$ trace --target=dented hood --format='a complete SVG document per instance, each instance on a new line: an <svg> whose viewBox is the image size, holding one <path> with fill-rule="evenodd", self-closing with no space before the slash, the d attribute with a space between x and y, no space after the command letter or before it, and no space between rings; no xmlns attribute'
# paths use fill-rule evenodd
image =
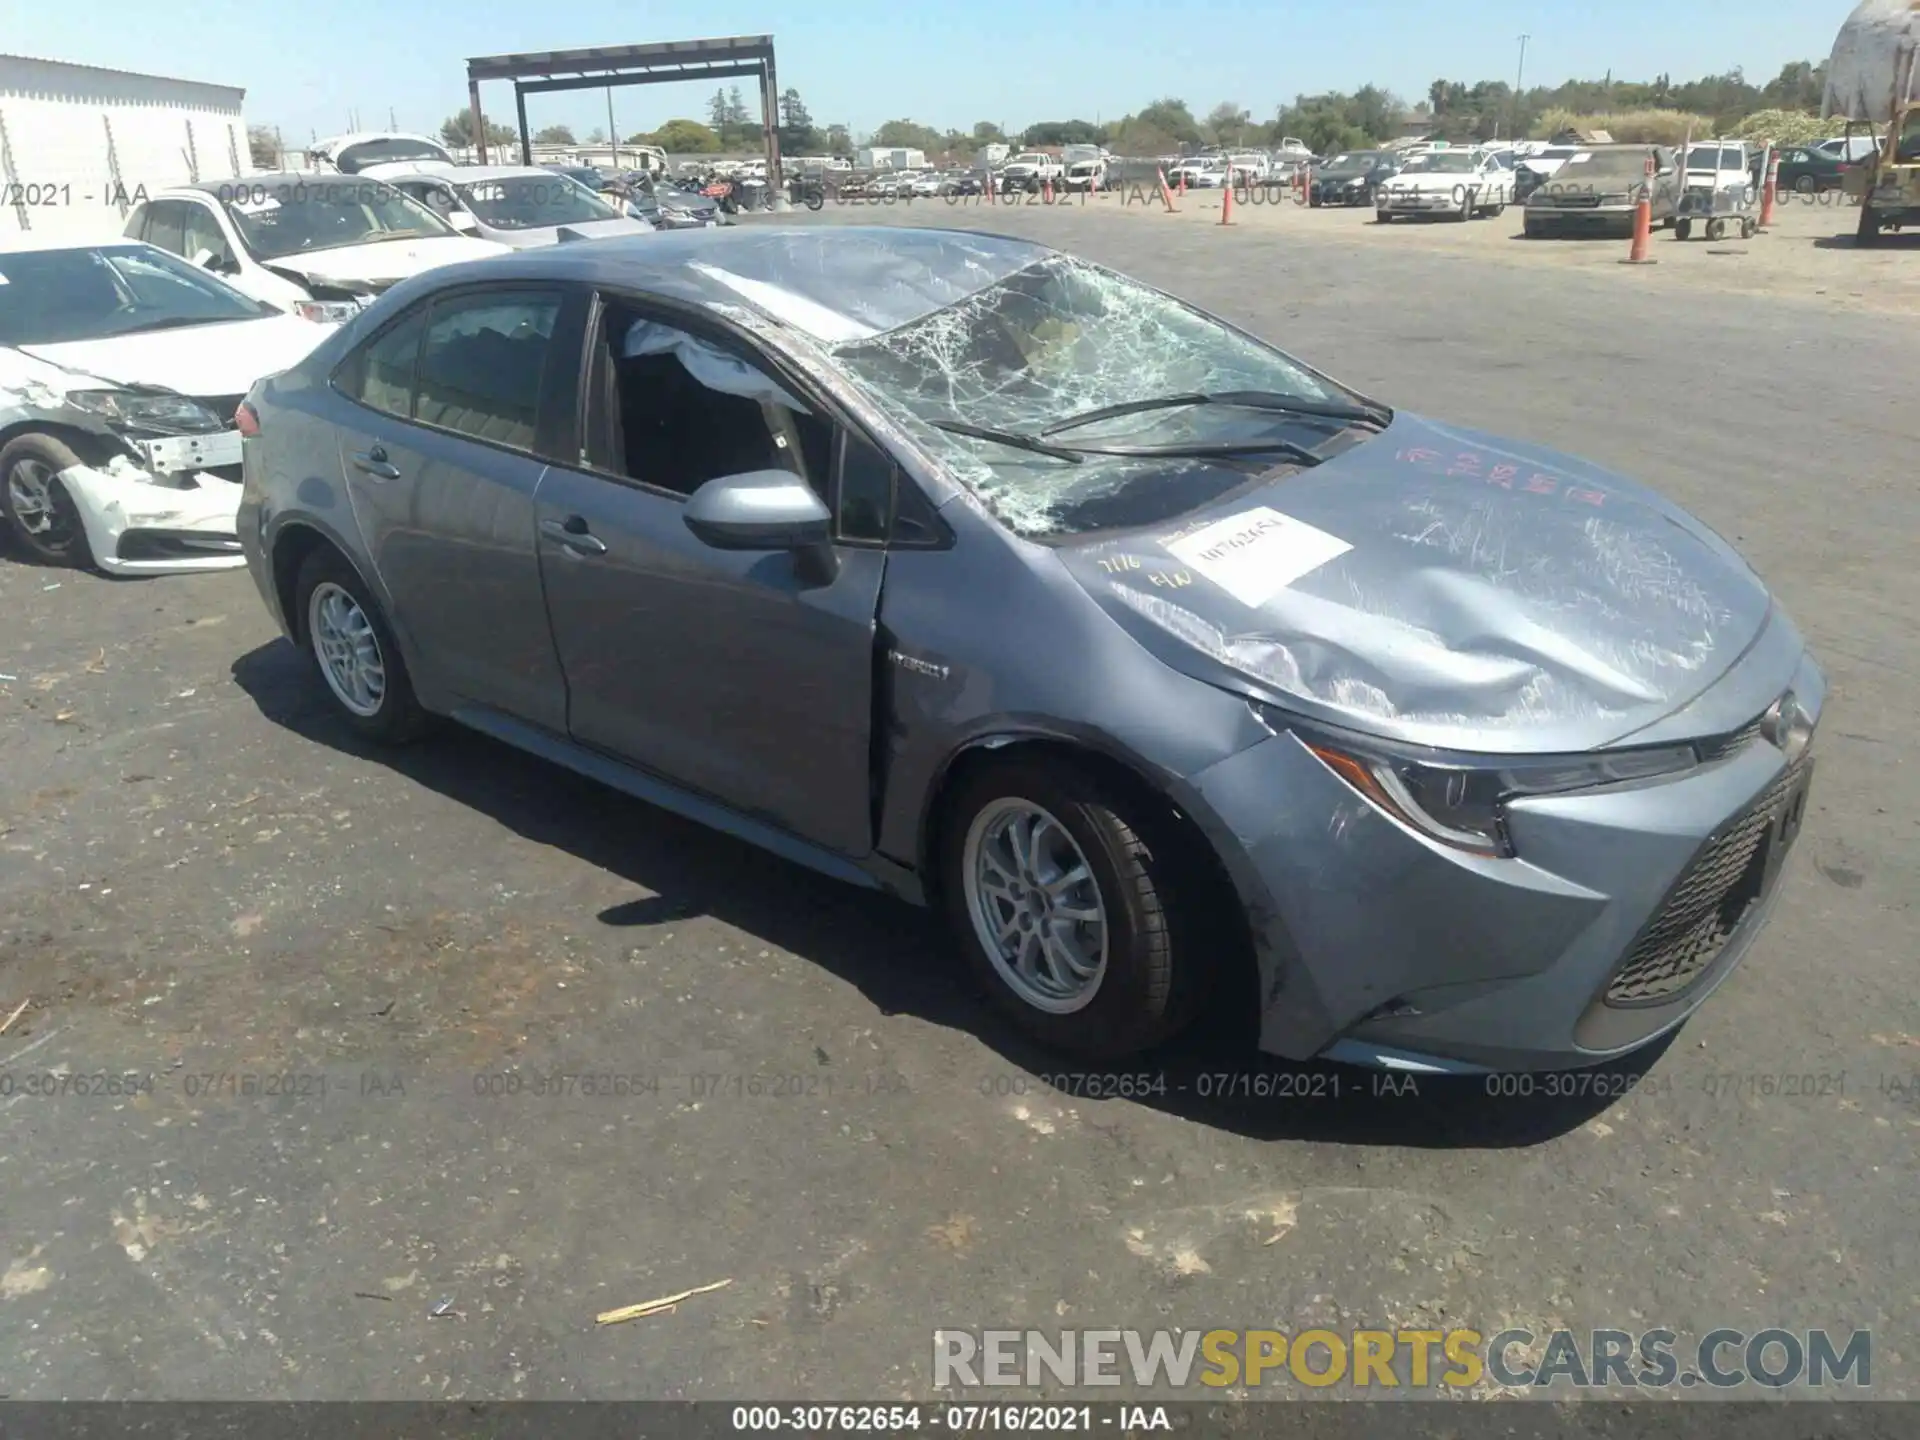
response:
<svg viewBox="0 0 1920 1440"><path fill-rule="evenodd" d="M245 394L257 379L286 370L306 356L335 327L290 316L273 317L131 334L112 338L20 347L20 352L68 372L60 388L84 388L79 381L90 376L113 384L159 387L192 396L223 396ZM44 381L58 384L53 375L42 375Z"/></svg>
<svg viewBox="0 0 1920 1440"><path fill-rule="evenodd" d="M1116 621L1173 668L1305 715L1413 743L1492 753L1586 750L1613 742L1687 704L1721 677L1761 632L1772 604L1767 589L1743 559L1711 530L1645 487L1555 452L1401 413L1388 430L1315 467L1281 472L1164 530L1097 537L1058 552L1071 573Z"/></svg>
<svg viewBox="0 0 1920 1440"><path fill-rule="evenodd" d="M347 287L389 284L439 266L507 254L507 247L488 240L464 236L440 236L414 240L390 240L301 254L297 253L265 262L276 270L290 272L310 282Z"/></svg>

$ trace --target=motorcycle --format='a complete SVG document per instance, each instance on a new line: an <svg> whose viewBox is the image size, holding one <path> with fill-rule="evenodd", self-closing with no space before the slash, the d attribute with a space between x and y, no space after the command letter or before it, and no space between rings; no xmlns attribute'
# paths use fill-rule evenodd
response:
<svg viewBox="0 0 1920 1440"><path fill-rule="evenodd" d="M802 176L797 176L789 181L789 196L792 203L805 205L808 210L817 212L823 208L825 201L825 190L822 181Z"/></svg>

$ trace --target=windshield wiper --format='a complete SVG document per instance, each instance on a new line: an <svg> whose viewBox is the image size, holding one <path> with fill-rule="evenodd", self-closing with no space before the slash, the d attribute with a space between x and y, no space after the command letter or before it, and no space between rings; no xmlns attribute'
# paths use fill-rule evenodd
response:
<svg viewBox="0 0 1920 1440"><path fill-rule="evenodd" d="M966 422L937 422L930 422L938 429L951 433L984 440L1077 464L1083 463L1083 454L1078 450L1049 444L1042 438L1018 432L971 424Z"/></svg>
<svg viewBox="0 0 1920 1440"><path fill-rule="evenodd" d="M1280 453L1304 465L1318 465L1325 458L1306 447L1285 440L1270 439L1259 441L1212 443L1178 443L1163 445L1110 445L1090 444L1072 447L1081 454L1146 458L1205 458Z"/></svg>
<svg viewBox="0 0 1920 1440"><path fill-rule="evenodd" d="M1337 420L1352 424L1383 428L1391 421L1391 412L1380 406L1321 401L1261 391L1232 391L1210 393L1194 392L1112 404L1078 413L1045 427L1039 434L1046 436L1102 420L1163 409L1187 406L1227 405L1291 415Z"/></svg>
<svg viewBox="0 0 1920 1440"><path fill-rule="evenodd" d="M1163 445L1091 444L1070 445L1050 444L1041 436L960 422L931 422L935 428L952 433L977 438L1080 465L1088 455L1130 458L1206 458L1279 453L1307 465L1316 465L1324 459L1308 448L1282 439L1217 443L1176 443Z"/></svg>

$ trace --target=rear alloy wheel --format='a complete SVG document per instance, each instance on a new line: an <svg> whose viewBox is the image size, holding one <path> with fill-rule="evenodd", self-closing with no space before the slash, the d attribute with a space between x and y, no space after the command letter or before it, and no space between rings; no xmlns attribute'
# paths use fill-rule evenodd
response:
<svg viewBox="0 0 1920 1440"><path fill-rule="evenodd" d="M1793 187L1795 193L1803 195L1811 195L1816 193L1819 188L1818 182L1813 175L1802 175L1795 180Z"/></svg>
<svg viewBox="0 0 1920 1440"><path fill-rule="evenodd" d="M46 434L20 435L0 449L0 508L4 509L6 527L32 556L44 563L90 568L93 561L79 513L59 476L62 472L83 462L66 444Z"/></svg>
<svg viewBox="0 0 1920 1440"><path fill-rule="evenodd" d="M354 729L369 738L388 743L402 743L416 738L428 728L429 716L418 704L397 642L363 580L337 552L323 547L310 554L302 565L296 586L300 633L339 715Z"/></svg>
<svg viewBox="0 0 1920 1440"><path fill-rule="evenodd" d="M951 933L996 1005L1027 1033L1051 1049L1093 1062L1118 1061L1168 1040L1191 1017L1202 990L1202 964L1177 899L1181 858L1147 838L1157 830L1152 818L1108 783L1071 765L1018 761L994 766L965 782L942 840L940 891Z"/></svg>

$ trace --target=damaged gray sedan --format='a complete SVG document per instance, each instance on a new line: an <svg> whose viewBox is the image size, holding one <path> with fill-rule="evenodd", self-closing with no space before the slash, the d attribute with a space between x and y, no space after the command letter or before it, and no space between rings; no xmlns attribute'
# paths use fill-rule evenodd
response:
<svg viewBox="0 0 1920 1440"><path fill-rule="evenodd" d="M241 540L260 591L348 724L378 739L409 740L441 715L832 875L936 907L1002 1008L1048 1045L1109 1061L1166 1041L1209 995L1257 1011L1263 1049L1442 1072L1588 1065L1635 1049L1677 1026L1734 968L1764 922L1804 812L1824 683L1798 632L1751 569L1708 528L1639 485L1567 456L1388 409L1230 325L1126 277L1024 241L937 230L756 228L571 244L410 279L246 400Z"/></svg>

